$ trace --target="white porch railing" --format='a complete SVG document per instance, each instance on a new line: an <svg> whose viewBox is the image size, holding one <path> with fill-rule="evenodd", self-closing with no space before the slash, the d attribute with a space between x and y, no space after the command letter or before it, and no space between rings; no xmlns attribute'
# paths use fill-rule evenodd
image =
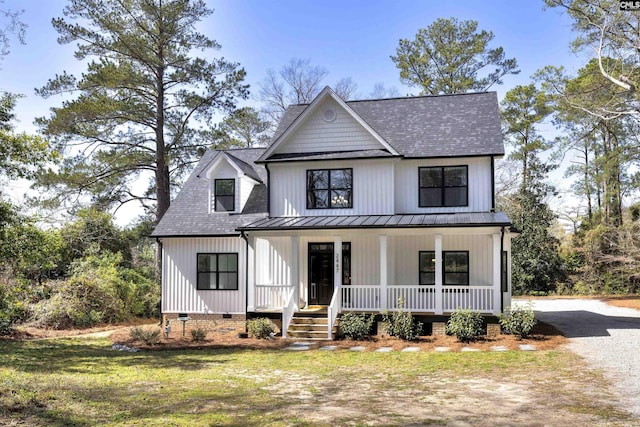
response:
<svg viewBox="0 0 640 427"><path fill-rule="evenodd" d="M293 287L290 287L290 291L287 296L285 303L282 309L282 329L281 333L283 338L287 338L287 331L290 324L294 315L298 310L298 305L295 297L295 293Z"/></svg>
<svg viewBox="0 0 640 427"><path fill-rule="evenodd" d="M255 286L255 305L256 309L279 309L285 306L290 292L292 291L293 287L289 285L275 284L259 284Z"/></svg>
<svg viewBox="0 0 640 427"><path fill-rule="evenodd" d="M366 285L349 285L341 287L342 310L365 311L380 311L380 294L381 290L380 286Z"/></svg>
<svg viewBox="0 0 640 427"><path fill-rule="evenodd" d="M337 318L338 313L341 311L340 309L342 305L343 298L342 297L342 286L337 286L334 291L330 304L327 309L328 319L328 339L331 340L332 338L333 327Z"/></svg>
<svg viewBox="0 0 640 427"><path fill-rule="evenodd" d="M448 286L443 288L443 311L448 312L458 309L469 309L484 312L493 312L493 287L485 286Z"/></svg>
<svg viewBox="0 0 640 427"><path fill-rule="evenodd" d="M436 309L436 294L435 287L431 287L416 285L399 286L395 285L387 288L388 301L389 309L392 310L398 309L398 303L401 298L403 302L403 311L422 312L434 312Z"/></svg>
<svg viewBox="0 0 640 427"><path fill-rule="evenodd" d="M387 289L387 307L382 307L380 303L381 286L372 285L351 285L341 287L340 294L342 298L341 311L376 311L393 310L398 308L398 302L401 297L404 302L403 310L416 312L435 312L438 295L434 286L410 285L390 285ZM493 312L493 287L487 286L443 286L441 294L443 312L451 312L457 309L470 309L487 313Z"/></svg>

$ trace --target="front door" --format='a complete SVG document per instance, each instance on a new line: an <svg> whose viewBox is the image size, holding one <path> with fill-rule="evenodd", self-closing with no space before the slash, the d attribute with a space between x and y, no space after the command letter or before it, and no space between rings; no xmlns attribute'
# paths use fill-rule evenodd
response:
<svg viewBox="0 0 640 427"><path fill-rule="evenodd" d="M334 247L333 243L309 243L308 253L309 261L309 270L308 287L309 305L329 305L334 291L334 274L333 269Z"/></svg>

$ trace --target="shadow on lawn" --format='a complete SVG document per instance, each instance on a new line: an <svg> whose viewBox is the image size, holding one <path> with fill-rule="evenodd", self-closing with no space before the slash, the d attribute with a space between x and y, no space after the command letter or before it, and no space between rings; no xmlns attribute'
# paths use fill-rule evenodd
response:
<svg viewBox="0 0 640 427"><path fill-rule="evenodd" d="M113 350L110 345L103 345L85 340L63 339L37 341L4 341L0 347L0 357L4 366L28 373L46 372L77 373L94 373L107 372L114 367L138 367L142 369L156 369L177 368L183 370L196 370L209 367L213 364L224 364L232 358L234 353L248 351L244 349L225 349L207 350L206 354L213 357L203 357L203 352L196 353L195 349L189 350L176 350L159 352L149 351L135 353Z"/></svg>

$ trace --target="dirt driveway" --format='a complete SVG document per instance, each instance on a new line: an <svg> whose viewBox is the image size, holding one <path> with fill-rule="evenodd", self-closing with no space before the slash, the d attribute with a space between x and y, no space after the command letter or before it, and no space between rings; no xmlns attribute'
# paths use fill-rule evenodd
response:
<svg viewBox="0 0 640 427"><path fill-rule="evenodd" d="M533 301L538 320L554 325L570 339L569 348L582 357L591 365L603 369L607 377L611 379L618 392L620 400L627 405L626 409L635 414L640 416L640 310L610 306L600 300L574 299L546 299Z"/></svg>

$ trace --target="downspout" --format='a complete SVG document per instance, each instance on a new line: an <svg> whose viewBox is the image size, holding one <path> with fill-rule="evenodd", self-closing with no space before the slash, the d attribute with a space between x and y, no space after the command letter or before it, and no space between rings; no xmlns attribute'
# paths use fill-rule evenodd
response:
<svg viewBox="0 0 640 427"><path fill-rule="evenodd" d="M266 170L267 176L267 181L266 185L267 189L267 208L268 216L271 217L270 204L270 171L268 165L268 163L264 163L264 166Z"/></svg>
<svg viewBox="0 0 640 427"><path fill-rule="evenodd" d="M505 226L501 227L500 251L500 267L501 281L500 285L501 305L501 313L505 312L504 311L504 303L503 278L503 272L505 268L504 261L504 246ZM508 280L508 270L506 276ZM508 285L507 288L508 291Z"/></svg>
<svg viewBox="0 0 640 427"><path fill-rule="evenodd" d="M240 236L245 242L245 310L244 308L245 314L245 332L248 333L248 322L247 324L248 316L248 309L247 311L248 303L248 292L249 284L248 280L249 274L248 262L249 254L249 244L248 237L244 231L240 231Z"/></svg>

